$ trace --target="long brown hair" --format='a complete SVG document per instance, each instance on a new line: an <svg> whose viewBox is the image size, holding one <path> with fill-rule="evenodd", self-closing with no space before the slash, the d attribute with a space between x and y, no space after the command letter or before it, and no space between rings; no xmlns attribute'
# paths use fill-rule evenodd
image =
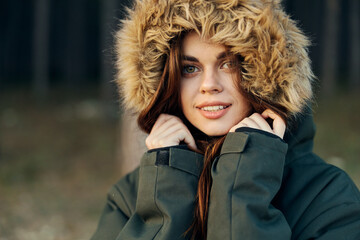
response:
<svg viewBox="0 0 360 240"><path fill-rule="evenodd" d="M204 155L204 166L198 182L198 186L194 214L194 220L192 224L185 233L191 235L191 239L206 239L208 211L211 187L212 186L211 167L215 159L219 154L226 136L216 137L209 137L193 126L185 117L182 112L179 89L180 89L181 72L182 68L181 63L181 48L182 40L186 33L183 34L171 42L170 53L164 61L164 70L157 90L149 106L140 113L138 119L138 124L142 130L149 133L161 113L165 113L177 116L181 119L189 129L195 140L200 153ZM234 56L235 64L236 78L234 80L239 91L247 98L251 105L253 112L261 112L268 108L272 109L285 120L286 112L283 108L278 107L263 100L243 90L241 86L241 62L242 60L240 56Z"/></svg>

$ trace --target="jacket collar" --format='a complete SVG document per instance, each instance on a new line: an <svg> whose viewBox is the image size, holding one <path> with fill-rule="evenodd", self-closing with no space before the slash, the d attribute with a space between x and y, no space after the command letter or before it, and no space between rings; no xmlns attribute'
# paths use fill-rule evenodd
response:
<svg viewBox="0 0 360 240"><path fill-rule="evenodd" d="M316 130L315 125L313 120L313 116L309 108L305 113L297 118L295 122L286 133L284 137L284 141L288 144L288 151L286 156L286 160L285 164L288 164L296 159L298 159L312 152L313 148L313 142Z"/></svg>

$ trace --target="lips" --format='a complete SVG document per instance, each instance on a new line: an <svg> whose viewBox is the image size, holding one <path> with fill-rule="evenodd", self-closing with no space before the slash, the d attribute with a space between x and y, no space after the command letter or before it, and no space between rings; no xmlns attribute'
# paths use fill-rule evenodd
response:
<svg viewBox="0 0 360 240"><path fill-rule="evenodd" d="M196 107L200 112L203 117L210 119L217 119L222 117L223 116L224 116L231 106L232 105L228 103L214 102L212 103L204 103L197 106Z"/></svg>

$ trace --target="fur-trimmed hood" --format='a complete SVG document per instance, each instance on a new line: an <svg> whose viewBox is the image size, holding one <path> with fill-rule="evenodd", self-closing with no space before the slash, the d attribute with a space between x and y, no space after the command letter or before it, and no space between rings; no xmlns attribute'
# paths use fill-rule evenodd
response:
<svg viewBox="0 0 360 240"><path fill-rule="evenodd" d="M116 48L117 60L116 64L118 71L116 81L119 87L120 93L126 106L136 112L142 111L150 102L158 86L170 47L170 41L178 36L184 31L197 31L202 37L207 38L214 43L226 45L230 52L242 56L242 78L241 85L243 89L268 102L277 104L285 108L289 116L294 115L302 110L306 104L312 97L312 81L314 77L310 65L307 49L309 41L284 11L279 0L146 0L136 0L133 9L128 10L128 18L123 20L121 29L116 33Z"/></svg>

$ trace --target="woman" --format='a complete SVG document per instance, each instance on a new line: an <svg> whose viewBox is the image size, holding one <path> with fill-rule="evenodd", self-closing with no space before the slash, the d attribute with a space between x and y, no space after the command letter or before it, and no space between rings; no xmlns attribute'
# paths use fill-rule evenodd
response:
<svg viewBox="0 0 360 240"><path fill-rule="evenodd" d="M137 2L117 35L118 70L118 83L126 106L139 114L138 121L140 127L149 134L146 144L149 149L144 155L139 168L120 180L109 192L108 201L93 239L360 239L360 193L346 174L342 171L325 163L312 152L314 126L307 105L312 99L311 85L313 77L307 53L308 40L283 11L279 1L259 0L216 1L190 0L144 0Z"/></svg>

